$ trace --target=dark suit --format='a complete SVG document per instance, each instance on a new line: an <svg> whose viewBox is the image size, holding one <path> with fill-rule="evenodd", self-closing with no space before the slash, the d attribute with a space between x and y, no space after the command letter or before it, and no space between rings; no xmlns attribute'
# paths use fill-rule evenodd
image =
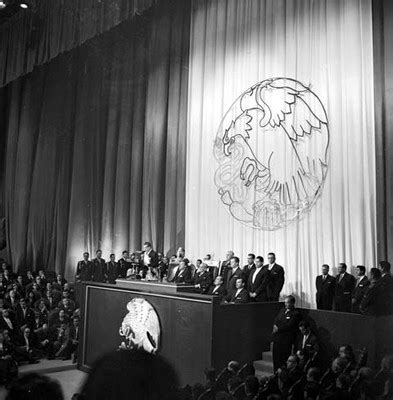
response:
<svg viewBox="0 0 393 400"><path fill-rule="evenodd" d="M118 275L118 266L117 262L113 261L109 261L106 263L105 270L105 275L108 282L114 284L116 279Z"/></svg>
<svg viewBox="0 0 393 400"><path fill-rule="evenodd" d="M130 267L131 269L131 262L124 259L124 258L122 258L117 261L118 266L118 277L123 279L126 278L127 271Z"/></svg>
<svg viewBox="0 0 393 400"><path fill-rule="evenodd" d="M104 259L100 259L96 258L92 260L93 265L92 272L92 281L99 282L105 282L105 278L104 273L106 268L106 264Z"/></svg>
<svg viewBox="0 0 393 400"><path fill-rule="evenodd" d="M274 321L274 325L278 328L277 332L273 334L273 362L275 372L280 367L285 364L288 357L292 351L292 347L295 343L298 332L298 328L301 318L300 312L296 309L286 311L283 307L279 312Z"/></svg>
<svg viewBox="0 0 393 400"><path fill-rule="evenodd" d="M263 267L264 269L270 271L270 283L268 289L268 293L269 301L278 301L279 299L280 293L284 284L285 278L285 273L283 267L275 263L271 269L269 270L269 265L266 265Z"/></svg>
<svg viewBox="0 0 393 400"><path fill-rule="evenodd" d="M371 282L366 289L363 297L360 303L359 307L362 314L366 315L379 316L384 314L386 300L383 293L383 284L382 280L375 282Z"/></svg>
<svg viewBox="0 0 393 400"><path fill-rule="evenodd" d="M188 284L192 283L192 276L191 270L189 266L188 266L183 270L181 272L180 268L177 270L173 280L174 283L184 283Z"/></svg>
<svg viewBox="0 0 393 400"><path fill-rule="evenodd" d="M158 260L158 255L154 250L150 250L147 254L150 258L150 261L149 266L154 267L158 267L159 259ZM144 261L144 257L146 252L143 252L142 255L142 262Z"/></svg>
<svg viewBox="0 0 393 400"><path fill-rule="evenodd" d="M355 287L352 294L352 312L355 313L360 313L360 311L359 306L370 283L367 277L368 276L364 276L361 280L362 281L356 280Z"/></svg>
<svg viewBox="0 0 393 400"><path fill-rule="evenodd" d="M24 313L23 310L20 304L17 308L16 313L16 320L19 328L25 325L32 329L34 324L34 320L35 318L33 310L27 307Z"/></svg>
<svg viewBox="0 0 393 400"><path fill-rule="evenodd" d="M392 315L393 313L393 278L390 273L386 273L381 279L383 296L385 300L384 308L383 311L383 315Z"/></svg>
<svg viewBox="0 0 393 400"><path fill-rule="evenodd" d="M214 296L221 297L221 298L227 295L227 291L223 284L222 286L218 286L217 290L216 287L217 286L210 286L210 287L207 294Z"/></svg>
<svg viewBox="0 0 393 400"><path fill-rule="evenodd" d="M196 272L193 281L194 285L200 285L200 289L196 289L199 293L204 294L208 293L209 288L212 283L212 278L211 274L207 271L205 271L201 274L197 273Z"/></svg>
<svg viewBox="0 0 393 400"><path fill-rule="evenodd" d="M335 290L335 281L336 283L335 277L328 274L324 280L322 275L317 276L316 281L316 291L317 289L316 295L317 309L326 310L332 310L334 296Z"/></svg>
<svg viewBox="0 0 393 400"><path fill-rule="evenodd" d="M311 331L309 335L306 339L304 345L303 342L304 337L301 333L298 337L295 348L297 350L303 350L305 351L307 356L310 357L315 353L319 351L319 346L317 337Z"/></svg>
<svg viewBox="0 0 393 400"><path fill-rule="evenodd" d="M250 293L256 293L256 297L251 299L251 301L262 302L268 301L268 289L270 281L270 271L262 267L258 272L258 274L256 269L252 270L251 274L249 276L247 286ZM254 283L252 282L256 273Z"/></svg>
<svg viewBox="0 0 393 400"><path fill-rule="evenodd" d="M248 292L244 287L238 294L236 288L228 297L227 295L226 301L230 302L231 303L239 304L244 303L248 303L249 301L249 296Z"/></svg>
<svg viewBox="0 0 393 400"><path fill-rule="evenodd" d="M227 272L227 278L226 287L227 291L231 294L232 292L236 290L236 279L241 278L245 279L245 276L243 272L240 268L241 267L237 267L235 271L233 273L233 269L228 269Z"/></svg>
<svg viewBox="0 0 393 400"><path fill-rule="evenodd" d="M249 277L251 274L256 268L255 263L254 263L251 265L248 264L243 267L243 269L242 269L247 283L249 278Z"/></svg>
<svg viewBox="0 0 393 400"><path fill-rule="evenodd" d="M91 280L93 265L91 261L87 261L82 260L77 263L76 277L76 281L89 281Z"/></svg>
<svg viewBox="0 0 393 400"><path fill-rule="evenodd" d="M219 275L223 277L224 282L224 286L226 287L228 276L229 271L231 270L230 261L231 260L226 260L222 262L219 269Z"/></svg>
<svg viewBox="0 0 393 400"><path fill-rule="evenodd" d="M334 307L334 311L347 312L351 312L351 299L353 290L355 286L355 280L354 276L346 272L340 280L340 275L336 276L335 286Z"/></svg>

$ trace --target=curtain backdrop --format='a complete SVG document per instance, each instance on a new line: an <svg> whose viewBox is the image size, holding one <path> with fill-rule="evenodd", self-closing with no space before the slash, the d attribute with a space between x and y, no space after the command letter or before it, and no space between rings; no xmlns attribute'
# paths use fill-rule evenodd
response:
<svg viewBox="0 0 393 400"><path fill-rule="evenodd" d="M69 50L102 33L152 6L157 1L153 0L45 0L37 2L37 6L19 12L0 27L0 86L5 85L20 76L32 71L35 66L43 64L65 51Z"/></svg>
<svg viewBox="0 0 393 400"><path fill-rule="evenodd" d="M60 56L3 89L8 107L4 112L7 118L4 179L2 183L9 259L15 270L44 267L66 272L67 278L73 276L77 261L86 250L93 254L97 248L101 248L106 259L114 251L119 258L123 249L139 250L143 241L150 240L158 250L173 250L177 243L184 241L185 165L187 98L188 51L190 12L189 2L182 0L155 7L131 25L127 22L73 50Z"/></svg>
<svg viewBox="0 0 393 400"><path fill-rule="evenodd" d="M245 264L247 253L252 252L265 256L271 251L276 253L278 263L285 267L286 281L282 294L296 293L304 307L314 303L315 279L323 262L335 267L339 262L346 262L350 269L360 263L372 268L376 262L375 155L373 77L372 14L370 0L243 0L194 0L191 21L188 117L186 218L186 252L192 257L213 253L216 259L223 258L227 250L233 249ZM259 82L276 77L295 79L270 81L252 88Z"/></svg>

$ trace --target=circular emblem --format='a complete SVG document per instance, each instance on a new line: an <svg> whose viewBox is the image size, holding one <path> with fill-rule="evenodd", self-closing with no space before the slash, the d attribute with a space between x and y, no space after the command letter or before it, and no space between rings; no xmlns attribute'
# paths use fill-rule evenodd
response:
<svg viewBox="0 0 393 400"><path fill-rule="evenodd" d="M263 230L276 230L301 217L310 211L321 192L326 178L328 163L329 133L328 119L324 106L316 94L308 87L296 80L288 78L271 78L263 81L253 86L240 95L226 113L220 124L214 144L214 155L219 165L215 173L215 182L221 200L235 219L251 227Z"/></svg>
<svg viewBox="0 0 393 400"><path fill-rule="evenodd" d="M158 316L152 305L149 302L142 298L133 298L127 305L128 312L124 318L118 333L124 338L120 346L121 349L131 349L138 348L143 349L147 352L152 353L156 353L159 347L160 333L161 331Z"/></svg>

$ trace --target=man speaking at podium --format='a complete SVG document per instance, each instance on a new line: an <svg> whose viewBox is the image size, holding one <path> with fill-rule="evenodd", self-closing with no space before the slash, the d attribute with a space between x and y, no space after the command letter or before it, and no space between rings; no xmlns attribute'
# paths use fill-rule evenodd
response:
<svg viewBox="0 0 393 400"><path fill-rule="evenodd" d="M158 262L159 262L158 258L158 254L152 249L152 246L150 242L145 242L143 246L144 250L142 254L142 262L145 268L145 270L149 268L149 267L156 268L158 267Z"/></svg>

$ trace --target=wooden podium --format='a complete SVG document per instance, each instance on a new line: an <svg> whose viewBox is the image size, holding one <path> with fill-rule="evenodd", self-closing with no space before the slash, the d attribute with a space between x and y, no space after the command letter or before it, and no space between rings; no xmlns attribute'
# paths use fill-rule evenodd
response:
<svg viewBox="0 0 393 400"><path fill-rule="evenodd" d="M160 320L161 330L160 353L170 361L177 370L181 384L202 382L204 369L211 366L221 370L231 359L243 363L261 358L262 352L269 349L273 319L282 305L278 303L255 303L232 305L219 305L219 299L211 296L187 293L193 287L166 283L119 280L116 285L82 282L82 295L82 334L78 365L83 370L88 370L97 358L107 352L118 348L122 340L119 331L122 321L127 312L126 305L134 297L144 298L154 307Z"/></svg>

